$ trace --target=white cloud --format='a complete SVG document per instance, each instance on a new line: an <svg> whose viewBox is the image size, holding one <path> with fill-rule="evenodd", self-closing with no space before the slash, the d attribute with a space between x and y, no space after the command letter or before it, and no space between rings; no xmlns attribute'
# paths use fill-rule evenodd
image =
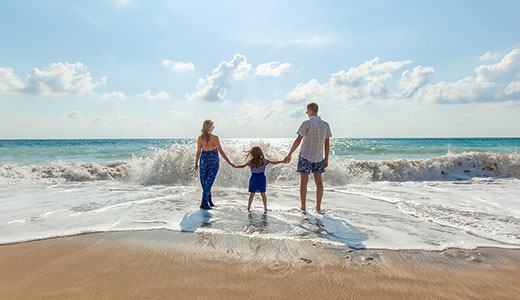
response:
<svg viewBox="0 0 520 300"><path fill-rule="evenodd" d="M425 100L428 102L434 102L443 103L456 102L460 103L465 102L471 102L471 99L476 99L478 94L483 95L485 88L478 92L479 86L472 77L467 77L456 82L446 82L442 81L430 87L425 96ZM492 92L487 94L491 96Z"/></svg>
<svg viewBox="0 0 520 300"><path fill-rule="evenodd" d="M520 74L520 49L515 49L503 57L501 61L494 64L477 66L479 67L475 68L476 77L467 77L455 82L440 82L432 86L428 91L424 99L429 102L446 103L488 102L497 101L520 100L520 90L519 86Z"/></svg>
<svg viewBox="0 0 520 300"><path fill-rule="evenodd" d="M223 101L225 94L230 87L232 80L244 80L253 67L247 62L246 56L236 53L231 61L225 61L220 63L217 68L214 69L211 74L206 76L206 79L199 79L198 91L186 96L189 100L202 100L212 102Z"/></svg>
<svg viewBox="0 0 520 300"><path fill-rule="evenodd" d="M357 67L352 67L347 71L343 70L333 74L331 79L332 87L341 91L343 97L349 99L372 98L384 98L388 97L388 90L384 82L391 77L393 72L412 62L410 61L391 61L380 63L378 56L370 61L367 61Z"/></svg>
<svg viewBox="0 0 520 300"><path fill-rule="evenodd" d="M500 54L493 52L489 51L487 52L481 56L480 57L480 61L496 61L500 56Z"/></svg>
<svg viewBox="0 0 520 300"><path fill-rule="evenodd" d="M508 95L514 94L520 92L520 80L514 80L516 81L512 81L509 85L506 86L505 90L505 94Z"/></svg>
<svg viewBox="0 0 520 300"><path fill-rule="evenodd" d="M6 93L15 92L19 91L24 88L24 84L14 73L13 69L9 68L1 68L0 66L0 93Z"/></svg>
<svg viewBox="0 0 520 300"><path fill-rule="evenodd" d="M168 100L171 95L171 94L163 90L162 90L154 95L152 93L150 89L147 90L141 94L138 94L137 97L143 98L149 100Z"/></svg>
<svg viewBox="0 0 520 300"><path fill-rule="evenodd" d="M475 71L477 75L476 81L499 82L510 82L514 79L519 77L520 73L520 49L514 49L509 53L499 62L492 65L482 65L476 68Z"/></svg>
<svg viewBox="0 0 520 300"><path fill-rule="evenodd" d="M87 70L87 66L79 62L71 64L69 63L52 63L46 68L42 70L38 68L34 68L31 74L28 75L24 89L24 92L37 95L48 96L77 95L86 95L92 92L94 88L106 84L106 75L99 81L94 81Z"/></svg>
<svg viewBox="0 0 520 300"><path fill-rule="evenodd" d="M255 69L255 75L260 76L269 76L278 77L285 72L286 72L290 69L291 65L290 63L281 63L281 64L277 62L268 62L270 63L266 63L258 65Z"/></svg>
<svg viewBox="0 0 520 300"><path fill-rule="evenodd" d="M171 70L175 72L179 72L194 71L195 69L194 64L191 62L177 62L169 60L163 60L161 64L167 67Z"/></svg>
<svg viewBox="0 0 520 300"><path fill-rule="evenodd" d="M30 94L38 96L49 96L53 97L60 96L80 96L99 97L103 99L116 100L122 100L126 98L125 94L121 92L116 92L104 93L100 95L94 92L95 87L106 85L107 79L104 75L100 80L95 81L87 70L87 66L80 62L72 63L60 63L51 63L48 67L41 69L35 67L30 74L28 74L24 82L14 75L14 71L10 68L0 68L0 93L21 93Z"/></svg>
<svg viewBox="0 0 520 300"><path fill-rule="evenodd" d="M78 111L74 110L76 111L73 111L69 112L67 117L71 119L78 119L82 117L82 113Z"/></svg>
<svg viewBox="0 0 520 300"><path fill-rule="evenodd" d="M507 101L520 101L520 49L515 49L503 57L499 62L492 64L484 64L475 68L475 76L469 76L454 82L447 82L443 81L435 84L430 83L435 72L432 67L416 66L403 71L396 87L391 85L396 81L395 75L396 71L405 67L412 62L408 60L381 62L377 57L358 66L349 68L348 71L342 70L332 74L328 82L321 84L315 79L305 83L300 83L281 100L287 104L300 104L306 101L319 101L323 99L356 100L364 102L375 100L389 100L398 101L412 98L426 102L445 103L492 102Z"/></svg>
<svg viewBox="0 0 520 300"><path fill-rule="evenodd" d="M299 108L295 108L287 114L289 118L298 119L304 118L306 114L306 112L305 108L301 107L297 107Z"/></svg>
<svg viewBox="0 0 520 300"><path fill-rule="evenodd" d="M285 98L285 103L301 103L315 101L319 101L324 95L326 90L326 86L319 83L316 79L312 79L307 83L298 83L295 89L287 94Z"/></svg>
<svg viewBox="0 0 520 300"><path fill-rule="evenodd" d="M101 99L108 100L116 101L120 101L126 99L126 95L122 92L113 92L109 93L104 93L100 95Z"/></svg>
<svg viewBox="0 0 520 300"><path fill-rule="evenodd" d="M419 90L427 85L430 81L434 73L434 69L430 67L417 66L411 71L406 69L402 74L402 76L399 81L399 87L401 96L405 98L409 98L415 95Z"/></svg>
<svg viewBox="0 0 520 300"><path fill-rule="evenodd" d="M306 83L298 83L295 88L286 95L281 101L286 104L293 105L300 105L303 103L312 101L319 102L325 99L347 100L348 101L356 100L362 102L369 102L373 100L399 100L408 99L413 97L417 98L429 87L429 83L434 73L434 69L430 67L416 66L412 69L405 70L401 75L398 86L386 86L397 81L396 75L396 71L406 66L412 62L408 60L380 62L380 59L376 57L357 66L349 68L348 71L342 70L332 74L330 79L321 85L315 78ZM295 110L291 114L295 116L299 116L299 111Z"/></svg>

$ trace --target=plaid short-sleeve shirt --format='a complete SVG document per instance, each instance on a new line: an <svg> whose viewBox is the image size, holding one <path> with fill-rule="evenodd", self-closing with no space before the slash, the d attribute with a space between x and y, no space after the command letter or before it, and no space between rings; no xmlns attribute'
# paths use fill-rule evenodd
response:
<svg viewBox="0 0 520 300"><path fill-rule="evenodd" d="M324 159L323 155L324 149L324 143L326 138L330 138L332 136L329 124L317 116L313 116L308 120L304 121L300 126L297 132L297 134L303 137L302 143L300 149L300 157L308 160L311 162L320 162Z"/></svg>

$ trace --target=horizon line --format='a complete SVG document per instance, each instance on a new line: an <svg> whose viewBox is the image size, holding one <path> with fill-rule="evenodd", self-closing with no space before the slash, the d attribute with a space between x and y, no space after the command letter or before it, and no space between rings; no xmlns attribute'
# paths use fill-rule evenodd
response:
<svg viewBox="0 0 520 300"><path fill-rule="evenodd" d="M123 138L0 138L0 141L32 140L165 140L188 139L195 139L199 137L149 137L141 138L137 137L127 138L121 137ZM520 138L520 136L476 136L472 137L466 136L454 136L450 137L447 136L443 137L331 137L331 140L336 139L511 139ZM292 139L295 137L227 137L221 139Z"/></svg>

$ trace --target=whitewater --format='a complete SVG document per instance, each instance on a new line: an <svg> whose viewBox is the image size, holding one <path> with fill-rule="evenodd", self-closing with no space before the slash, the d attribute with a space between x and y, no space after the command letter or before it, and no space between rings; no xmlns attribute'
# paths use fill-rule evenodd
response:
<svg viewBox="0 0 520 300"><path fill-rule="evenodd" d="M258 238L319 242L358 249L368 248L441 250L452 247L471 249L480 246L510 248L520 248L520 139L505 139L332 139L329 166L324 176L325 191L321 214L311 210L314 205L314 187L311 179L307 213L299 210L299 176L296 172L296 158L288 164L268 166L266 173L268 184L267 194L269 211L264 215L260 198L254 200L252 214L246 211L249 174L248 169L233 169L222 160L213 192L213 198L218 207L210 211L199 210L201 191L198 175L194 169L195 139L155 140L0 140L0 244L6 244L85 233L160 229L208 234L254 236ZM270 160L284 159L293 139L222 139L223 148L233 162L243 162L244 151L253 145L260 145Z"/></svg>

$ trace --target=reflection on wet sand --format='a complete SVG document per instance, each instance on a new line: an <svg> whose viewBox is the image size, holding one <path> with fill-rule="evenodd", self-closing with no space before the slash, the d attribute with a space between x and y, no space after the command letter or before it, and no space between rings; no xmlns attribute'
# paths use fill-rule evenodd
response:
<svg viewBox="0 0 520 300"><path fill-rule="evenodd" d="M248 215L249 224L246 227L245 232L248 233L268 233L269 231L269 226L268 228L269 223L268 221L267 212L261 213L263 214L258 214L253 212L249 212Z"/></svg>
<svg viewBox="0 0 520 300"><path fill-rule="evenodd" d="M330 215L320 214L314 216L307 212L303 212L303 218L300 222L299 227L310 233L314 233L319 237L332 241L341 243L353 249L365 249L366 247L362 242L368 239L368 235L360 231L354 226L344 220L331 217Z"/></svg>
<svg viewBox="0 0 520 300"><path fill-rule="evenodd" d="M180 224L182 232L195 232L197 228L202 227L211 227L211 221L212 215L209 211L204 209L201 209L198 211L190 214L188 213L184 216Z"/></svg>

